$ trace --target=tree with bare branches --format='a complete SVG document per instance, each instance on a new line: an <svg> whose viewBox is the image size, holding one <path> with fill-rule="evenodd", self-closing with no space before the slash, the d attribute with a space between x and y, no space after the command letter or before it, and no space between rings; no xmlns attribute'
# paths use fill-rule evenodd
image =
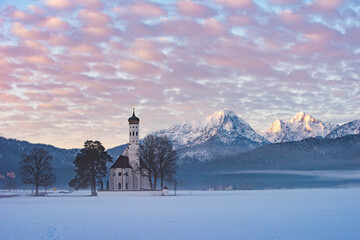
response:
<svg viewBox="0 0 360 240"><path fill-rule="evenodd" d="M20 171L21 177L23 182L27 184L31 184L35 185L36 192L35 195L38 196L39 194L39 186L49 186L55 183L55 177L52 172L52 168L51 164L52 158L47 151L42 148L33 148L28 155L23 154L20 164Z"/></svg>
<svg viewBox="0 0 360 240"><path fill-rule="evenodd" d="M177 155L175 150L174 150L170 141L167 136L156 136L151 134L151 135L146 136L140 145L140 157L142 161L142 168L145 174L149 180L151 189L156 191L157 183L160 178L160 184L162 189L164 186L164 182L172 182L176 174L177 166Z"/></svg>

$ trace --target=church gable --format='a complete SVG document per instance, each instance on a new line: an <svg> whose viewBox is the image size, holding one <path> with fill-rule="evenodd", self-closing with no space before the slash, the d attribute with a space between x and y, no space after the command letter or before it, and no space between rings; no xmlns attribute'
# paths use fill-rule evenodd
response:
<svg viewBox="0 0 360 240"><path fill-rule="evenodd" d="M132 168L130 164L129 163L129 158L126 156L120 155L120 156L116 161L111 167L112 169L119 168Z"/></svg>

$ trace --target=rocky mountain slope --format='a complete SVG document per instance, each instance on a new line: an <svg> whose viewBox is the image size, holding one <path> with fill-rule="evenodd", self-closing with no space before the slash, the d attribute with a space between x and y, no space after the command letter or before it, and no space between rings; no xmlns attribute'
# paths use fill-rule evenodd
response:
<svg viewBox="0 0 360 240"><path fill-rule="evenodd" d="M331 123L323 122L307 113L303 112L299 112L289 120L290 121L285 122L279 119L275 120L265 134L265 138L269 141L273 143L293 141L299 141L307 138L314 137L324 137L339 126L337 124Z"/></svg>
<svg viewBox="0 0 360 240"><path fill-rule="evenodd" d="M341 137L352 134L360 134L360 119L358 119L342 125L334 130L325 137L327 138L334 138Z"/></svg>
<svg viewBox="0 0 360 240"><path fill-rule="evenodd" d="M232 155L236 153L243 152L265 145L269 143L265 138L256 133L246 121L238 117L235 112L229 109L224 109L223 111L214 113L214 114L206 118L204 122L186 122L183 124L177 125L171 128L154 132L155 135L167 135L180 155L180 160L182 163L187 162L208 162L218 158L220 158Z"/></svg>

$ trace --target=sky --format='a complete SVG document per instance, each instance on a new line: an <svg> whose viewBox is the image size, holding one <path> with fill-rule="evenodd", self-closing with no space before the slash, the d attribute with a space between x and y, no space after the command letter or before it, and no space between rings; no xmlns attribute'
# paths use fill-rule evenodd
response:
<svg viewBox="0 0 360 240"><path fill-rule="evenodd" d="M77 0L1 0L0 8L0 136L67 148L82 147L85 140L100 140L107 149L125 143L128 139L128 120L134 106L140 121L141 136L189 120L201 120L215 112L227 108L232 109L258 132L265 132L276 118L287 120L300 111L304 111L323 121L342 124L360 117L360 5L358 0L341 1L337 0L210 0L206 1L184 0L123 1Z"/></svg>

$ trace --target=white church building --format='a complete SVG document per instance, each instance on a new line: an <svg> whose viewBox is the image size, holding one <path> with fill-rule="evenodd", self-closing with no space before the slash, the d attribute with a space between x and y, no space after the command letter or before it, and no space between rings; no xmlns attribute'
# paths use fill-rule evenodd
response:
<svg viewBox="0 0 360 240"><path fill-rule="evenodd" d="M109 185L109 190L117 191L142 190L150 190L150 186L148 178L143 174L139 152L139 118L135 116L135 109L133 109L133 115L128 119L129 125L129 145L110 168Z"/></svg>

